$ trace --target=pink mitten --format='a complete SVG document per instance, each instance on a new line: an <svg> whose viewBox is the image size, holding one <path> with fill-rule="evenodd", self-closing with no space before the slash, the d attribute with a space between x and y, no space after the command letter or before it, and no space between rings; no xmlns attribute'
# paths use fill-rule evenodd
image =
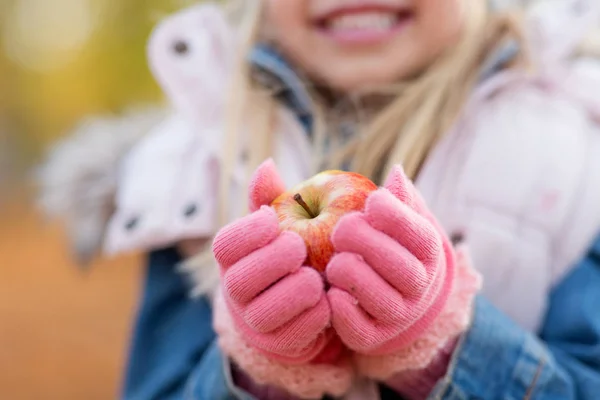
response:
<svg viewBox="0 0 600 400"><path fill-rule="evenodd" d="M456 258L452 245L410 181L400 167L396 167L390 174L384 187L371 194L367 201L364 212L349 214L340 220L332 238L337 253L326 269L327 278L332 287L328 292L332 313L333 326L344 343L357 353L357 366L362 374L378 379L385 379L404 369L425 367L436 355L436 350L443 347L459 333L455 324L438 322L449 314L446 310L456 278ZM455 313L451 313L450 318L467 321L470 314L470 301ZM424 347L422 338L427 336L435 328L435 340L429 340ZM464 276L477 276L470 267L460 271ZM473 297L479 284L469 286L469 300ZM464 330L467 324L459 324ZM411 346L420 346L416 351ZM382 362L386 368L379 368ZM440 325L449 329L439 329Z"/></svg>
<svg viewBox="0 0 600 400"><path fill-rule="evenodd" d="M235 222L224 228L217 234L213 246L214 255L221 268L222 291L215 303L215 328L220 338L221 347L241 368L259 383L277 385L297 395L322 395L326 393L338 395L344 392L350 384L352 368L347 358L343 360L331 354L336 342L336 337L331 327L331 313L324 288L323 277L313 268L303 266L307 254L304 242L297 234L290 232L280 232L278 218L273 209L268 206L285 188L270 159L258 169L250 185L250 206L252 214ZM318 360L323 359L325 354L329 354L331 360L335 359L335 365L326 365Z"/></svg>

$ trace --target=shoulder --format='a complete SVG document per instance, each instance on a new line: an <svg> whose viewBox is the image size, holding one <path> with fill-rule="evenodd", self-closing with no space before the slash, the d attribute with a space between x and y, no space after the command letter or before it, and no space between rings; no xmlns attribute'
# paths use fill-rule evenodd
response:
<svg viewBox="0 0 600 400"><path fill-rule="evenodd" d="M588 140L599 135L600 129L600 98L596 97L600 89L600 60L588 58L579 58L560 65L550 70L515 70L502 72L480 84L473 92L463 112L463 117L475 123L480 130L492 131L518 130L520 135L537 136L546 141L564 137L569 141Z"/></svg>
<svg viewBox="0 0 600 400"><path fill-rule="evenodd" d="M552 243L553 282L557 282L585 252L600 229L600 164L600 101L592 96L594 84L600 89L600 65L581 62L572 65L571 69L556 76L544 76L518 75L499 78L482 86L465 112L464 123L473 135L472 156L482 170L495 171L504 170L503 176L508 179L503 190L511 190L512 211L534 227L550 234Z"/></svg>
<svg viewBox="0 0 600 400"><path fill-rule="evenodd" d="M600 60L590 57L582 56L580 50L590 31L597 27L597 23L600 19L600 3L593 0L563 0L559 2L538 2L527 8L522 18L523 34L517 46L527 53L528 65L527 70L515 70L494 75L477 88L474 98L486 104L501 105L503 110L522 109L517 115L527 117L527 121L543 125L548 123L549 112L544 113L545 109L553 110L558 106L581 109L581 102L586 104L587 112L595 108L597 116L600 116L600 99L596 96L600 89ZM564 112L559 117L565 118Z"/></svg>

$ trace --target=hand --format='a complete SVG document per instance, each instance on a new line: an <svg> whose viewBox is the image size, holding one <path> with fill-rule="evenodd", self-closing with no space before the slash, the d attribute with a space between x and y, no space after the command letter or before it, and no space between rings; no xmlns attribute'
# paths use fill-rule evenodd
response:
<svg viewBox="0 0 600 400"><path fill-rule="evenodd" d="M347 346L358 353L370 355L383 355L395 352L411 344L427 330L445 306L454 281L454 254L450 242L401 168L397 166L390 174L384 187L372 193L367 201L364 212L348 214L340 220L332 236L332 241L337 253L327 266L326 275L331 287L328 293L334 328Z"/></svg>
<svg viewBox="0 0 600 400"><path fill-rule="evenodd" d="M225 303L240 334L247 343L272 358L293 363L302 363L312 360L325 348L332 334L329 329L331 313L325 293L323 279L319 273L312 268L303 266L306 255L305 243L297 234L290 232L280 232L278 218L273 209L267 206L285 189L273 163L269 160L256 171L250 186L250 208L253 213L225 227L217 234L213 246L214 255L221 268L222 288Z"/></svg>

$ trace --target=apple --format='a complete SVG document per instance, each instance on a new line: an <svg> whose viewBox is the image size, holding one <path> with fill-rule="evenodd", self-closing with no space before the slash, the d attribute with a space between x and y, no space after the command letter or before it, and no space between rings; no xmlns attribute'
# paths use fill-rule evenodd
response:
<svg viewBox="0 0 600 400"><path fill-rule="evenodd" d="M334 228L339 220L343 215L353 211L362 211L369 194L378 188L370 179L359 174L334 170L329 170L316 175L277 197L271 204L279 217L280 227L284 230L292 231L300 235L306 242L308 265L323 273L334 252L331 236Z"/></svg>

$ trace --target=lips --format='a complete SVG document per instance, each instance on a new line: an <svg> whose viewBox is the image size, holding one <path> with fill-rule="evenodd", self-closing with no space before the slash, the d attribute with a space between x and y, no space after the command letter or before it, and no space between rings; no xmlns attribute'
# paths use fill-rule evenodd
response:
<svg viewBox="0 0 600 400"><path fill-rule="evenodd" d="M388 6L364 4L352 7L342 7L330 10L318 16L315 20L316 27L323 33L340 42L348 44L371 43L388 39L407 25L413 18L413 13L410 9L403 7L394 7Z"/></svg>
<svg viewBox="0 0 600 400"><path fill-rule="evenodd" d="M366 12L341 14L335 17L326 19L323 26L330 30L335 32L355 30L378 30L383 31L392 29L397 23L399 18L398 13L377 11L370 11Z"/></svg>

